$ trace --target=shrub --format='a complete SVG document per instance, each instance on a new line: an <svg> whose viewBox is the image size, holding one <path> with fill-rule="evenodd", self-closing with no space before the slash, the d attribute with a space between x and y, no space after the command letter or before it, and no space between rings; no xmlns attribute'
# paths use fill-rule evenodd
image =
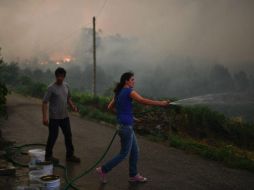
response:
<svg viewBox="0 0 254 190"><path fill-rule="evenodd" d="M89 106L83 106L79 105L79 108L81 116L91 118L89 119L94 119L99 121L103 121L107 123L114 124L116 124L116 120L114 115L106 112L101 111L93 107Z"/></svg>
<svg viewBox="0 0 254 190"><path fill-rule="evenodd" d="M25 95L31 96L39 98L42 98L44 95L46 91L47 87L45 84L38 82L30 82L32 83L20 85L15 88L17 92L22 94Z"/></svg>
<svg viewBox="0 0 254 190"><path fill-rule="evenodd" d="M6 96L8 91L6 87L3 83L0 83L0 117L6 116Z"/></svg>

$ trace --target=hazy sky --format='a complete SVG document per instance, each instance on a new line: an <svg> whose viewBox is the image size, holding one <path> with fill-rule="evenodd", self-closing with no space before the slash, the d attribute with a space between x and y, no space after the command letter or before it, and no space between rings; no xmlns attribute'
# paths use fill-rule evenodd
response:
<svg viewBox="0 0 254 190"><path fill-rule="evenodd" d="M71 52L80 33L80 28L86 26L91 27L91 24L87 25L92 20L92 16L99 14L97 21L97 28L101 28L105 36L118 33L129 38L136 38L138 45L145 52L153 57L165 59L171 55L189 57L208 58L206 59L218 60L225 63L233 62L246 61L254 62L254 0L105 0L0 0L0 45L3 49L2 52L7 59L28 58L41 54L51 54L65 52Z"/></svg>

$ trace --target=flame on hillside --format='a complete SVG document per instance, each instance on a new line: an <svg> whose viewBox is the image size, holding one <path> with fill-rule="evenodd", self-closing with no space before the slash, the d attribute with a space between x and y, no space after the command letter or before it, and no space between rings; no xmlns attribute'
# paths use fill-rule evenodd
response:
<svg viewBox="0 0 254 190"><path fill-rule="evenodd" d="M74 59L71 55L63 54L59 53L55 53L51 55L50 56L50 61L52 61L56 64L59 65L59 64L72 62Z"/></svg>

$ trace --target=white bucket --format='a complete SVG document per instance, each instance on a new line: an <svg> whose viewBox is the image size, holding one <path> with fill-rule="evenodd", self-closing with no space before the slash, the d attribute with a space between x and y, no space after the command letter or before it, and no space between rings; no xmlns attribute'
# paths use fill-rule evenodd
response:
<svg viewBox="0 0 254 190"><path fill-rule="evenodd" d="M44 175L52 175L53 173L53 163L48 161L44 161L46 162L41 162L36 165L44 172Z"/></svg>
<svg viewBox="0 0 254 190"><path fill-rule="evenodd" d="M37 164L35 163L44 162L45 160L45 150L41 149L32 149L28 151L28 155L29 154L31 158L31 162L29 162L33 165Z"/></svg>
<svg viewBox="0 0 254 190"><path fill-rule="evenodd" d="M46 175L48 176L43 176L40 178L41 188L43 190L60 190L60 180L59 176L51 175Z"/></svg>
<svg viewBox="0 0 254 190"><path fill-rule="evenodd" d="M29 172L29 177L30 183L38 183L38 182L40 179L40 177L44 176L44 172L41 170L34 170Z"/></svg>

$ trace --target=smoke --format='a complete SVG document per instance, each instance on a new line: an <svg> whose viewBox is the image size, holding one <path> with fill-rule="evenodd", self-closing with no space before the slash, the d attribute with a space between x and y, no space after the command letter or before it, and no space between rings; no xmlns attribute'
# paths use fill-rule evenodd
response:
<svg viewBox="0 0 254 190"><path fill-rule="evenodd" d="M228 65L240 62L249 62L253 63L254 59L254 21L253 23L254 14L253 10L254 4L253 0L220 0L216 1L204 0L161 0L155 1L151 0L129 1L110 0L101 11L104 1L78 0L74 1L68 0L0 0L0 42L5 58L10 60L21 59L29 59L35 57L44 57L56 53L62 53L69 54L75 51L83 27L92 20L92 16L100 14L97 20L97 27L102 29L105 38L103 55L110 51L112 47L107 43L112 35L119 34L125 38L135 39L130 46L129 42L123 41L118 46L125 46L123 49L127 52L122 59L130 59L136 57L128 62L134 61L154 64L171 56L216 60ZM128 44L127 46L134 49L126 49L125 42ZM134 55L129 57L130 51ZM143 56L143 57L135 55L135 53Z"/></svg>
<svg viewBox="0 0 254 190"><path fill-rule="evenodd" d="M58 52L63 53L67 53L71 51L73 47L73 43L79 34L80 30L89 19L88 15L92 14L95 10L94 3L81 0L76 0L75 2L67 0L57 0L53 1L49 0L0 0L0 23L1 27L0 36L0 43L6 58L7 59L14 59L18 58L23 59L29 59L33 57L48 55Z"/></svg>

